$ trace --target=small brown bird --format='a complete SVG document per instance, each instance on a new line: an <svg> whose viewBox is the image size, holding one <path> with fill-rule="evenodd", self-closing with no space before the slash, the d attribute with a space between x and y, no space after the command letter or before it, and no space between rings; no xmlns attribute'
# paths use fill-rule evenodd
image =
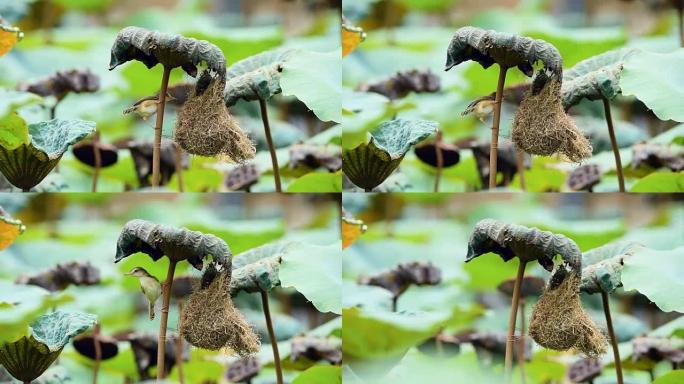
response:
<svg viewBox="0 0 684 384"><path fill-rule="evenodd" d="M472 101L460 115L465 116L473 112L477 118L482 122L484 122L484 119L492 113L494 108L495 102L495 95L491 94L486 96L480 97Z"/></svg>
<svg viewBox="0 0 684 384"><path fill-rule="evenodd" d="M155 95L149 96L142 98L137 101L130 107L125 109L122 114L126 115L132 113L136 114L146 121L150 117L156 114L159 101L159 95L157 94ZM168 102L176 100L172 96L167 93L166 101Z"/></svg>
<svg viewBox="0 0 684 384"><path fill-rule="evenodd" d="M155 317L155 312L154 308L156 300L161 296L162 290L161 284L157 278L151 275L142 267L136 267L124 275L138 277L142 291L149 303L149 317L152 321Z"/></svg>

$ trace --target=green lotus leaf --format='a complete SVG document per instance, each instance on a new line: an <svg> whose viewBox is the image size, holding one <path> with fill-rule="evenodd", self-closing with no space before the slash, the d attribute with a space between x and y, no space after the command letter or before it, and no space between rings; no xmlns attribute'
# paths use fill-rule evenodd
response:
<svg viewBox="0 0 684 384"><path fill-rule="evenodd" d="M320 121L328 121L341 122L342 75L341 64L341 54L339 49L327 52L299 51L284 63L282 72L281 83L284 96L294 96L305 104L316 116Z"/></svg>
<svg viewBox="0 0 684 384"><path fill-rule="evenodd" d="M10 90L0 89L0 121L19 108L30 105L41 103L43 99L41 97L29 92L14 91Z"/></svg>
<svg viewBox="0 0 684 384"><path fill-rule="evenodd" d="M603 292L610 293L622 285L621 275L624 263L624 259L632 255L640 246L633 242L620 242L610 243L605 245L588 251L582 255L582 264L585 266L582 271L582 281L580 289L584 292L591 294Z"/></svg>
<svg viewBox="0 0 684 384"><path fill-rule="evenodd" d="M597 100L604 98L611 99L621 93L620 82L624 61L636 51L633 49L617 49L594 56L580 62L564 73L562 88L562 100L564 108L567 109L579 103L582 99Z"/></svg>
<svg viewBox="0 0 684 384"><path fill-rule="evenodd" d="M684 265L681 261L684 254L684 246L662 251L643 247L635 250L631 257L625 259L622 274L622 281L625 290L636 290L645 295L663 311L667 312L674 311L684 313L684 297L681 293L684 289L684 281L682 277L684 273Z"/></svg>
<svg viewBox="0 0 684 384"><path fill-rule="evenodd" d="M425 139L436 131L437 123L432 121L396 119L384 122L377 127L371 135L370 141L354 148L343 152L343 171L355 185L365 189L373 189L382 183L397 167L411 147Z"/></svg>
<svg viewBox="0 0 684 384"><path fill-rule="evenodd" d="M115 263L120 261L134 253L140 252L148 254L155 262L164 256L175 262L186 260L196 269L202 270L204 258L210 255L215 262L229 269L231 268L232 256L230 248L225 241L218 237L213 235L187 229L161 225L144 220L136 219L126 223L118 239Z"/></svg>
<svg viewBox="0 0 684 384"><path fill-rule="evenodd" d="M224 97L227 106L229 107L235 104L239 99L250 101L262 99L267 100L273 96L282 92L280 81L283 63L290 57L295 50L276 49L260 53L239 61L229 67L226 72L226 89Z"/></svg>
<svg viewBox="0 0 684 384"><path fill-rule="evenodd" d="M555 287L562 282L569 273L573 272L579 274L581 270L581 253L576 243L563 235L515 224L508 224L492 219L484 219L477 223L469 241L466 262L470 262L477 257L490 252L497 254L506 262L516 257L525 262L536 260L547 270L552 272L550 287ZM554 267L553 258L557 255L561 256L563 263Z"/></svg>
<svg viewBox="0 0 684 384"><path fill-rule="evenodd" d="M0 362L12 376L19 380L30 382L39 377L57 358L66 344L75 336L83 332L94 325L98 318L94 315L77 312L70 312L57 311L41 316L29 325L29 335L12 342L7 342L0 345Z"/></svg>
<svg viewBox="0 0 684 384"><path fill-rule="evenodd" d="M95 123L90 121L53 119L53 120L27 125L28 138L23 138L23 129L19 128L16 132L21 132L14 138L17 140L0 140L0 170L13 185L24 190L29 190L39 184L53 169L69 146L83 139L95 130ZM13 115L20 119L17 115Z"/></svg>
<svg viewBox="0 0 684 384"><path fill-rule="evenodd" d="M77 312L70 312L56 311L40 317L30 325L30 332L34 340L46 346L50 352L61 350L73 337L83 332L94 325L97 319L95 315Z"/></svg>
<svg viewBox="0 0 684 384"><path fill-rule="evenodd" d="M302 243L292 243L283 255L279 274L282 286L294 288L308 299L319 312L332 312L341 315L342 305L342 286L341 241L324 246Z"/></svg>
<svg viewBox="0 0 684 384"><path fill-rule="evenodd" d="M503 68L509 68L516 67L527 76L532 76L534 64L539 61L543 62L545 69L560 77L562 73L562 59L557 49L551 44L545 41L492 30L487 30L470 26L466 26L457 30L450 43L447 52L446 71L461 63L470 60L477 62L485 69L496 63Z"/></svg>
<svg viewBox="0 0 684 384"><path fill-rule="evenodd" d="M231 283L231 294L236 294L240 291L252 292L269 291L280 284L279 272L282 256L293 243L276 242L263 245L249 250L238 255L233 258L233 267Z"/></svg>
<svg viewBox="0 0 684 384"><path fill-rule="evenodd" d="M684 83L684 73L672 69L684 66L684 50L679 49L669 53L657 53L642 51L637 52L629 56L625 61L622 75L621 86L624 95L633 95L645 104L661 120L672 120L684 122L684 110L681 106L681 101L684 97L684 87L680 86Z"/></svg>
<svg viewBox="0 0 684 384"><path fill-rule="evenodd" d="M189 38L179 35L171 35L136 27L126 27L118 33L111 50L110 70L131 60L136 60L145 64L147 68L151 68L160 63L167 68L173 68L180 67L193 78L197 76L197 65L204 61L210 69L224 79L226 71L226 62L223 52L216 46L206 41Z"/></svg>

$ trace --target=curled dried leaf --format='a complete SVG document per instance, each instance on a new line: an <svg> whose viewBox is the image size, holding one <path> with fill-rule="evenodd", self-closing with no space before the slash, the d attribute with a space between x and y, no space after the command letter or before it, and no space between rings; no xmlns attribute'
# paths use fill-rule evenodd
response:
<svg viewBox="0 0 684 384"><path fill-rule="evenodd" d="M365 40L367 36L365 31L361 28L356 26L351 25L348 20L343 17L342 26L342 45L343 49L342 56L345 57L355 49L357 48L359 44Z"/></svg>
<svg viewBox="0 0 684 384"><path fill-rule="evenodd" d="M440 91L441 87L441 83L440 78L429 70L424 70L412 69L414 70L399 71L393 75L375 82L364 84L359 87L360 91L377 93L385 96L392 100L400 99L406 96L411 92L418 93L434 93Z"/></svg>
<svg viewBox="0 0 684 384"><path fill-rule="evenodd" d="M259 171L257 166L253 164L245 164L239 166L228 173L226 177L225 184L228 189L232 191L244 191L249 192L251 187L257 183L261 174Z"/></svg>
<svg viewBox="0 0 684 384"><path fill-rule="evenodd" d="M149 68L155 67L159 62L167 68L181 67L189 76L196 77L197 73L197 66L202 62L206 63L210 70L219 77L225 78L226 68L226 61L222 51L216 46L206 41L189 38L179 35L171 35L138 27L126 27L118 33L111 50L110 71L130 60L136 60L141 62Z"/></svg>
<svg viewBox="0 0 684 384"><path fill-rule="evenodd" d="M655 337L637 337L632 342L633 351L632 358L634 362L641 360L647 360L655 363L663 361L669 361L678 364L684 362L684 344L681 340Z"/></svg>
<svg viewBox="0 0 684 384"><path fill-rule="evenodd" d="M224 240L212 235L186 229L156 224L149 221L136 219L125 224L118 239L115 262L119 262L132 254L139 252L148 254L155 262L164 256L175 262L186 260L196 269L202 270L205 257L211 256L214 262L231 271L232 255L229 247Z"/></svg>
<svg viewBox="0 0 684 384"><path fill-rule="evenodd" d="M506 262L517 256L522 261L528 262L536 260L548 271L553 271L550 283L551 290L556 287L569 275L581 273L581 253L575 242L563 235L562 235L514 224L508 224L492 219L485 219L478 222L470 238L466 260L468 262L483 254L491 252L497 254ZM559 254L564 262L554 267L553 258Z"/></svg>
<svg viewBox="0 0 684 384"><path fill-rule="evenodd" d="M367 227L365 223L361 220L356 219L352 215L346 212L343 207L342 216L342 241L343 239L342 248L344 249L348 247L358 240L358 239L363 233L367 231Z"/></svg>
<svg viewBox="0 0 684 384"><path fill-rule="evenodd" d="M632 168L637 169L644 166L656 169L663 168L667 168L674 172L678 172L684 170L684 150L668 145L649 143L643 143L632 146Z"/></svg>
<svg viewBox="0 0 684 384"><path fill-rule="evenodd" d="M422 286L425 285L438 285L441 281L441 270L431 263L415 262L400 264L394 268L380 273L376 275L365 277L360 279L361 284L376 286L384 288L391 292L395 298L400 296L412 285Z"/></svg>
<svg viewBox="0 0 684 384"><path fill-rule="evenodd" d="M601 375L602 369L602 365L600 360L592 358L585 358L577 361L570 365L567 376L571 382L576 383L592 382L593 379Z"/></svg>
<svg viewBox="0 0 684 384"><path fill-rule="evenodd" d="M503 68L509 68L516 67L527 76L532 76L534 64L539 61L543 62L544 68L560 78L562 74L562 59L557 49L552 45L545 41L492 30L486 30L468 25L457 30L450 43L447 52L446 71L467 60L476 61L485 69L496 63Z"/></svg>
<svg viewBox="0 0 684 384"><path fill-rule="evenodd" d="M70 93L92 93L98 91L100 87L100 78L88 69L81 70L79 69L70 69L72 70L58 71L50 76L33 81L19 84L17 90L33 93L44 97L53 96L59 101L65 97Z"/></svg>
<svg viewBox="0 0 684 384"><path fill-rule="evenodd" d="M100 283L101 278L99 269L89 263L69 262L70 263L57 264L55 267L37 274L28 276L21 276L16 282L20 284L34 285L39 286L49 291L54 292L64 290L70 285L83 286L96 285Z"/></svg>

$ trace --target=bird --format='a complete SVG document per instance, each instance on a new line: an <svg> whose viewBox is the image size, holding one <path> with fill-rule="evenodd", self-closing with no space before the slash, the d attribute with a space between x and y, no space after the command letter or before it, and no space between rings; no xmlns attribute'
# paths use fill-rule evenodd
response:
<svg viewBox="0 0 684 384"><path fill-rule="evenodd" d="M159 103L159 94L144 97L138 100L130 107L125 109L123 112L124 115L127 115L131 113L135 113L139 116L145 121L152 116L157 113L157 107ZM168 102L176 100L172 96L167 93L166 101Z"/></svg>
<svg viewBox="0 0 684 384"><path fill-rule="evenodd" d="M136 267L124 275L138 277L142 291L149 303L149 317L152 321L155 317L155 312L154 308L156 300L161 296L162 290L161 284L157 278L151 275L142 267Z"/></svg>

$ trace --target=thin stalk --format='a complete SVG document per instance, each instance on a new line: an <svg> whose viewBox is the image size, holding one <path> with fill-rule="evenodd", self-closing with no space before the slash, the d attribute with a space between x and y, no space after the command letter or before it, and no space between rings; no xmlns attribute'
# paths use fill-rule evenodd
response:
<svg viewBox="0 0 684 384"><path fill-rule="evenodd" d="M373 191L372 188L367 188L363 190L365 191L363 192L370 193Z"/></svg>
<svg viewBox="0 0 684 384"><path fill-rule="evenodd" d="M680 46L684 48L684 4L681 0L677 3L678 23L680 39Z"/></svg>
<svg viewBox="0 0 684 384"><path fill-rule="evenodd" d="M152 187L153 191L157 189L160 183L160 155L161 147L162 131L166 99L171 68L164 66L164 70L161 85L161 89L159 93L159 100L158 100L156 117L155 134L153 149L153 164Z"/></svg>
<svg viewBox="0 0 684 384"><path fill-rule="evenodd" d="M435 178L434 188L434 192L439 192L439 185L441 177L444 162L443 159L443 153L441 148L442 136L442 131L438 130L436 134L435 147L437 167Z"/></svg>
<svg viewBox="0 0 684 384"><path fill-rule="evenodd" d="M617 384L623 384L623 376L621 362L617 342L614 331L610 309L609 305L609 301L608 294L602 291L601 294L603 305L605 315L610 339L612 346L614 358L617 377Z"/></svg>
<svg viewBox="0 0 684 384"><path fill-rule="evenodd" d="M603 101L605 116L608 128L611 144L613 151L615 159L619 188L619 192L625 192L624 178L623 173L621 160L618 146L616 138L614 131L613 123L609 100L604 97L602 99Z"/></svg>
<svg viewBox="0 0 684 384"><path fill-rule="evenodd" d="M174 162L175 168L175 172L177 177L178 189L180 193L184 192L184 184L182 164L182 150L178 144L174 142L175 152Z"/></svg>
<svg viewBox="0 0 684 384"><path fill-rule="evenodd" d="M507 68L503 67L499 67L499 75L495 99L495 106L493 120L490 149L489 180L489 189L496 189L497 165L498 139L501 114L502 100L504 86Z"/></svg>
<svg viewBox="0 0 684 384"><path fill-rule="evenodd" d="M265 132L265 134L270 153L274 175L276 192L281 192L281 183L278 162L275 149L272 138L270 128L266 103L261 97L259 100L261 115Z"/></svg>
<svg viewBox="0 0 684 384"><path fill-rule="evenodd" d="M521 297L519 306L520 314L521 329L520 334L520 339L518 345L518 363L521 375L521 384L525 384L526 380L525 365L525 346L526 330L525 307L525 299Z"/></svg>
<svg viewBox="0 0 684 384"><path fill-rule="evenodd" d="M282 371L280 363L280 357L278 349L277 342L274 331L272 323L267 293L264 290L260 291L264 315L265 315L266 323L272 348L273 352L275 369L276 371L277 384L283 384L283 378Z"/></svg>
<svg viewBox="0 0 684 384"><path fill-rule="evenodd" d="M101 344L99 338L101 331L101 327L99 323L97 323L94 328L93 338L95 354L95 364L93 370L93 384L97 384L99 370L102 357Z"/></svg>
<svg viewBox="0 0 684 384"><path fill-rule="evenodd" d="M179 332L178 336L176 340L175 350L176 360L176 364L178 372L178 377L180 384L185 384L183 369L183 339ZM181 324L182 318L181 314L183 310L183 300L179 298L177 303L178 307L179 316L178 325L178 329L181 330Z"/></svg>
<svg viewBox="0 0 684 384"><path fill-rule="evenodd" d="M520 183L520 187L522 191L526 191L526 185L524 171L525 171L524 158L525 153L521 150L518 148L516 148L516 165Z"/></svg>
<svg viewBox="0 0 684 384"><path fill-rule="evenodd" d="M100 136L99 131L96 131L93 136L93 148L94 162L95 162L94 166L94 170L92 182L92 187L91 189L93 193L97 192L97 185L101 168L102 166L101 152L99 148Z"/></svg>
<svg viewBox="0 0 684 384"><path fill-rule="evenodd" d="M170 296L176 264L176 261L170 260L167 273L167 277L162 286L162 293L163 299L161 311L160 326L158 340L157 363L157 382L165 377L165 358L164 360L165 353L166 333L167 329L170 300Z"/></svg>
<svg viewBox="0 0 684 384"><path fill-rule="evenodd" d="M391 306L392 312L396 312L397 310L397 306L398 298L399 298L398 296L394 296L392 299L392 304Z"/></svg>
<svg viewBox="0 0 684 384"><path fill-rule="evenodd" d="M511 378L512 369L514 337L516 324L517 312L519 305L521 284L523 279L526 265L526 262L521 260L519 266L514 287L514 288L508 326L508 333L506 341L505 358L505 382L510 384L512 377Z"/></svg>
<svg viewBox="0 0 684 384"><path fill-rule="evenodd" d="M26 189L22 189L22 192L25 193L29 193L30 192L30 188Z"/></svg>

